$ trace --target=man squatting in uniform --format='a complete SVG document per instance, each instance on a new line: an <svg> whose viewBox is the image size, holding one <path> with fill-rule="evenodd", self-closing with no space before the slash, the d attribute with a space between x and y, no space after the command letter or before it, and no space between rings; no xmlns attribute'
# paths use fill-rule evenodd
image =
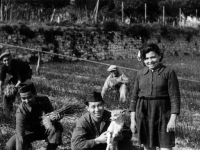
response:
<svg viewBox="0 0 200 150"><path fill-rule="evenodd" d="M56 121L53 122L53 126L47 131L44 126L41 125L42 118L40 117L44 114L52 112L53 110L52 104L50 102L49 98L46 96L41 95L37 95L35 87L33 83L29 83L29 84L22 86L21 87L18 92L19 92L21 100L21 104L19 105L17 110L16 113L16 132L9 140L6 144L8 150L24 150L28 147L29 147L32 142L36 140L41 140L45 139L48 144L47 146L47 150L56 150L57 146L61 144L62 142L62 137L61 137L63 129L62 125L57 121L58 120L60 119L58 115Z"/></svg>
<svg viewBox="0 0 200 150"><path fill-rule="evenodd" d="M107 129L111 123L110 119L111 115L110 111L104 109L104 102L103 100L100 92L95 92L95 91L90 95L88 97L85 103L88 111L79 119L73 132L71 142L71 146L72 150L105 150L106 148L107 137L106 132L107 134ZM119 147L123 144L128 142L131 137L133 133L129 130L124 130L115 140L119 141Z"/></svg>

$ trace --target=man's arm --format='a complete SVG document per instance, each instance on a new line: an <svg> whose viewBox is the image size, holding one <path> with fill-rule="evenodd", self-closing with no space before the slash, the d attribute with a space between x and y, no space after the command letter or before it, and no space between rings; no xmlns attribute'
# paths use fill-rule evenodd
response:
<svg viewBox="0 0 200 150"><path fill-rule="evenodd" d="M25 117L20 110L21 109L18 109L16 115L16 150L24 150L24 143L25 127Z"/></svg>
<svg viewBox="0 0 200 150"><path fill-rule="evenodd" d="M3 88L4 82L6 78L6 70L5 66L2 66L0 74L0 92L1 94L3 92Z"/></svg>
<svg viewBox="0 0 200 150"><path fill-rule="evenodd" d="M0 94L2 94L3 90L3 81L0 81Z"/></svg>
<svg viewBox="0 0 200 150"><path fill-rule="evenodd" d="M17 87L19 83L20 84L19 82L22 82L20 83L27 81L25 80L30 79L30 75L31 77L30 72L32 71L29 64L27 63L29 62L25 62L21 60L15 60L15 61L13 60L15 64L16 65L12 68L15 70L18 80L18 83L16 85Z"/></svg>
<svg viewBox="0 0 200 150"><path fill-rule="evenodd" d="M71 144L72 150L81 150L93 148L96 145L102 143L106 143L107 137L106 132L102 133L100 136L93 139L89 138L91 136L88 134L96 134L94 133L90 133L92 132L91 127L88 123L88 121L87 121L82 118L77 122L77 123L72 135L71 142Z"/></svg>
<svg viewBox="0 0 200 150"><path fill-rule="evenodd" d="M71 143L72 150L80 150L92 148L97 144L98 144L98 141L93 140L95 139L89 139L88 141L87 137L87 133L84 128L78 127L76 127L73 132L72 136Z"/></svg>
<svg viewBox="0 0 200 150"><path fill-rule="evenodd" d="M117 82L124 84L128 84L129 82L129 81L128 77L124 74L122 74L117 80Z"/></svg>
<svg viewBox="0 0 200 150"><path fill-rule="evenodd" d="M106 91L108 90L109 86L109 81L111 76L109 75L106 80L102 88L101 95L103 99L104 96Z"/></svg>

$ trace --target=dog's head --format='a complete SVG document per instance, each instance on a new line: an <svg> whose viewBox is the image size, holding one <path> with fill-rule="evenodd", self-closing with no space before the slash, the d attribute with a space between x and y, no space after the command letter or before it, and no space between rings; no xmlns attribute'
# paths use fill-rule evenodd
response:
<svg viewBox="0 0 200 150"><path fill-rule="evenodd" d="M118 125L119 124L123 125L125 121L125 110L115 110L111 112L111 119L110 117L111 121L115 121Z"/></svg>

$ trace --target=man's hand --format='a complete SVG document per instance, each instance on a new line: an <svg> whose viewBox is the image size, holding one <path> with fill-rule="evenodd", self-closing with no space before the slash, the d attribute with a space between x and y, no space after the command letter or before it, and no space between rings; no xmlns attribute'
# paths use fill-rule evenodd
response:
<svg viewBox="0 0 200 150"><path fill-rule="evenodd" d="M50 125L52 126L46 130L47 135L48 134L53 133L56 131L54 125Z"/></svg>
<svg viewBox="0 0 200 150"><path fill-rule="evenodd" d="M56 113L52 112L48 115L50 116L50 120L53 121L57 121L61 119L62 118L61 115L60 115Z"/></svg>
<svg viewBox="0 0 200 150"><path fill-rule="evenodd" d="M95 139L95 142L96 144L105 143L107 142L107 133L108 131L105 132L100 135L100 136Z"/></svg>

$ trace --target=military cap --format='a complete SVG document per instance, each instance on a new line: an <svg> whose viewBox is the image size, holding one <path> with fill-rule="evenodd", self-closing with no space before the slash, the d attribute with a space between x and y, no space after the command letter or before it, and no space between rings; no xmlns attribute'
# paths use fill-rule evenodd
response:
<svg viewBox="0 0 200 150"><path fill-rule="evenodd" d="M112 65L106 70L110 72L113 71L117 70L117 66L116 65Z"/></svg>
<svg viewBox="0 0 200 150"><path fill-rule="evenodd" d="M89 94L87 98L86 97L86 102L98 102L102 101L103 103L103 99L100 92L94 91L92 92L94 93Z"/></svg>
<svg viewBox="0 0 200 150"><path fill-rule="evenodd" d="M33 83L28 83L30 84L23 84L19 85L22 87L20 87L18 92L21 93L26 93L31 91L33 93L37 92L36 91L35 87Z"/></svg>
<svg viewBox="0 0 200 150"><path fill-rule="evenodd" d="M6 51L7 52L5 52L0 55L0 59L1 61L4 57L8 56L11 56L11 53Z"/></svg>

